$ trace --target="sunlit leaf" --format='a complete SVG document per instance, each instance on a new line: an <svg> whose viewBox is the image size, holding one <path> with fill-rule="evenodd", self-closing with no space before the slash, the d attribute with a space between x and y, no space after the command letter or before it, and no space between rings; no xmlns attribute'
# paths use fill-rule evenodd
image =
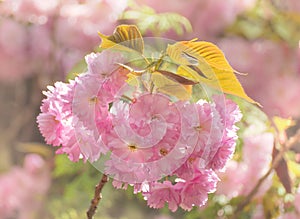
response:
<svg viewBox="0 0 300 219"><path fill-rule="evenodd" d="M297 177L300 177L300 164L297 163L291 160L288 160L287 162L289 170L290 170L292 174L293 174Z"/></svg>
<svg viewBox="0 0 300 219"><path fill-rule="evenodd" d="M179 65L177 72L177 74L182 76L190 80L197 82L202 82L214 88L226 93L241 97L251 103L259 104L248 96L239 82L234 73L238 73L230 65L227 61L223 53L218 47L211 43L203 41L196 41L195 39L191 41L184 41L173 44L168 46L167 51L168 56Z"/></svg>
<svg viewBox="0 0 300 219"><path fill-rule="evenodd" d="M100 33L98 33L102 40L100 47L105 49L110 48L115 46L122 50L128 51L132 51L133 50L143 54L144 48L144 44L142 36L140 32L136 26L134 25L119 25L114 31L113 35L109 36L107 36L99 32Z"/></svg>
<svg viewBox="0 0 300 219"><path fill-rule="evenodd" d="M195 65L197 66L203 64L207 64L211 67L214 67L221 70L235 72L233 68L230 66L221 50L213 44L209 42L201 41L197 41L195 39L190 41L184 41L176 43L173 45L169 45L167 49L167 54L175 61L181 64L188 65ZM206 75L209 74L205 72Z"/></svg>
<svg viewBox="0 0 300 219"><path fill-rule="evenodd" d="M130 85L134 87L138 87L140 83L139 79L138 79L137 75L136 75L132 73L128 73L127 76L126 82Z"/></svg>
<svg viewBox="0 0 300 219"><path fill-rule="evenodd" d="M212 82L210 81L214 79L208 79L202 72L199 68L195 69L190 67L192 66L182 65L180 65L177 70L176 74L177 74L181 76L187 78L185 79L191 80L197 83L202 82L208 84ZM209 70L208 68L206 72L211 71L212 74L213 72L214 71L210 68Z"/></svg>
<svg viewBox="0 0 300 219"><path fill-rule="evenodd" d="M151 74L151 79L157 91L163 93L177 97L177 98L182 100L186 100L190 99L191 95L191 90L189 86L184 86L181 84L175 81L168 78L160 73L156 72L155 72Z"/></svg>
<svg viewBox="0 0 300 219"><path fill-rule="evenodd" d="M275 116L273 118L274 123L276 126L278 130L278 131L282 132L289 128L290 127L295 125L295 121L290 118L287 119Z"/></svg>

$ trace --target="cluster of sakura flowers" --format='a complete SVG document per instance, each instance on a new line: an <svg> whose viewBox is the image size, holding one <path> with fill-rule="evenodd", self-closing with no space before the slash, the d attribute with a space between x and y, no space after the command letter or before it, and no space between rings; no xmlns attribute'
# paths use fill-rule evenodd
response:
<svg viewBox="0 0 300 219"><path fill-rule="evenodd" d="M233 160L228 161L226 165L226 172L218 174L222 182L218 184L218 189L216 193L225 195L229 199L239 196L244 196L248 195L255 186L259 180L269 169L270 165L272 161L272 156L274 141L274 135L269 132L264 132L259 134L252 134L243 138L242 158L244 158L239 161ZM263 182L258 191L255 195L255 198L262 198L263 196L268 190L272 185L273 172L267 179ZM240 177L233 177L238 175ZM255 128L254 126L249 128Z"/></svg>
<svg viewBox="0 0 300 219"><path fill-rule="evenodd" d="M50 168L43 159L43 158L36 154L28 154L25 158L23 167L16 167L12 168L9 172L0 175L0 218L6 219L7 218L19 218L21 219L36 218L40 209L42 205L46 194L50 186L51 180Z"/></svg>
<svg viewBox="0 0 300 219"><path fill-rule="evenodd" d="M64 153L68 154L70 160L75 162L81 159L90 161L100 170L114 179L112 184L117 188L126 189L128 185L134 186L134 193L141 192L151 208L162 208L166 202L171 211L176 211L179 206L186 210L191 210L193 206L202 206L207 202L208 194L216 191L216 185L219 180L215 172L223 170L227 161L231 158L235 148L238 128L234 124L241 119L241 112L236 104L222 95L213 96L211 101L201 99L197 102L178 100L172 96L163 94L154 90L150 91L140 85L148 82L146 81L136 86L128 81L129 69L116 63L128 63L123 55L118 52L110 50L105 50L100 53L92 53L86 56L87 71L68 83L56 82L54 86L49 86L41 107L41 112L37 118L39 128L47 143L56 146L60 146L57 151L58 154Z"/></svg>
<svg viewBox="0 0 300 219"><path fill-rule="evenodd" d="M23 79L34 74L56 74L61 78L81 59L83 55L92 50L98 43L98 38L96 30L106 33L112 31L115 27L118 18L127 6L127 0L45 0L41 1L37 0L5 0L0 2L0 81L14 81L18 79Z"/></svg>

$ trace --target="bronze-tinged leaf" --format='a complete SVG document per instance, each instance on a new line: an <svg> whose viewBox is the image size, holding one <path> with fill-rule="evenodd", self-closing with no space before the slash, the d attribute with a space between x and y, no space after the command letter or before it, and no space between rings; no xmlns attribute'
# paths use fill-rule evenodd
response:
<svg viewBox="0 0 300 219"><path fill-rule="evenodd" d="M188 79L185 79L187 78L181 76L168 71L162 70L158 70L156 71L164 75L169 78L174 80L181 84L186 85L192 85L197 84L197 83Z"/></svg>
<svg viewBox="0 0 300 219"><path fill-rule="evenodd" d="M200 83L201 82L206 84L216 89L226 93L241 97L251 103L254 103L260 106L260 104L255 101L248 96L241 85L234 73L237 72L230 65L227 61L222 51L215 45L211 43L203 41L197 41L193 40L191 41L186 41L178 42L172 45L168 45L167 51L167 55L175 62L180 65L179 66L176 73L177 74L184 77L189 80Z"/></svg>
<svg viewBox="0 0 300 219"><path fill-rule="evenodd" d="M100 47L104 49L108 48L115 47L121 50L125 50L128 51L133 50L143 54L144 50L144 42L141 34L137 27L134 25L119 25L114 31L113 35L109 36L107 36L99 32L100 33L98 33L102 40Z"/></svg>
<svg viewBox="0 0 300 219"><path fill-rule="evenodd" d="M291 181L290 177L287 163L283 157L282 159L278 165L275 169L277 175L280 181L284 187L287 193L291 193ZM272 156L274 161L275 156L276 157L279 152L276 148L277 147L273 147L273 151Z"/></svg>

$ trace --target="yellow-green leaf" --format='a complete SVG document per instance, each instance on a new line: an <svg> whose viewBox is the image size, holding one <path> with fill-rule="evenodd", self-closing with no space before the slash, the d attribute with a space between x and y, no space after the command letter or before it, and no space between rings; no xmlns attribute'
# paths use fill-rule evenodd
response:
<svg viewBox="0 0 300 219"><path fill-rule="evenodd" d="M208 79L202 72L199 68L193 68L189 66L184 65L180 65L177 70L176 74L177 74L189 80L191 80L198 83L198 82L209 83L210 83L211 80L214 80L212 79ZM211 70L213 71L212 68Z"/></svg>
<svg viewBox="0 0 300 219"><path fill-rule="evenodd" d="M175 81L170 79L158 72L153 72L151 75L151 80L153 83L157 91L163 93L174 96L181 100L189 100L191 96L191 92L190 85L187 85L185 86Z"/></svg>
<svg viewBox="0 0 300 219"><path fill-rule="evenodd" d="M131 51L133 50L143 54L144 48L144 44L142 36L140 32L136 26L134 25L119 25L114 31L113 35L109 36L107 36L99 32L100 33L98 33L102 40L100 47L104 49L114 47L122 50Z"/></svg>
<svg viewBox="0 0 300 219"><path fill-rule="evenodd" d="M178 42L172 45L168 45L167 52L168 56L179 65L177 72L177 74L182 76L190 80L197 82L202 82L214 88L226 93L241 97L249 102L254 103L260 105L246 94L244 90L234 73L237 72L230 65L227 61L222 51L215 45L211 43L203 41L198 41L195 40Z"/></svg>
<svg viewBox="0 0 300 219"><path fill-rule="evenodd" d="M300 165L297 163L291 160L289 160L287 161L288 167L288 168L294 176L299 177L300 177Z"/></svg>
<svg viewBox="0 0 300 219"><path fill-rule="evenodd" d="M78 62L77 62L67 74L66 79L66 81L70 80L74 80L78 75L86 71L87 67L87 65L85 61L85 59L82 59Z"/></svg>
<svg viewBox="0 0 300 219"><path fill-rule="evenodd" d="M282 132L289 128L290 127L295 125L295 121L290 118L287 119L275 116L273 117L273 121L279 131Z"/></svg>
<svg viewBox="0 0 300 219"><path fill-rule="evenodd" d="M136 75L132 73L128 73L127 76L126 82L130 85L136 87L138 87L140 83L140 82L137 75Z"/></svg>

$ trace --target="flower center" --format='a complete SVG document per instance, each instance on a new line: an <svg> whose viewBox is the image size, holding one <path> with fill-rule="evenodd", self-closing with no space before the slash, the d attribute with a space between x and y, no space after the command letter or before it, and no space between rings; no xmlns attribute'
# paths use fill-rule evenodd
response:
<svg viewBox="0 0 300 219"><path fill-rule="evenodd" d="M168 152L165 148L161 148L160 150L160 154L163 156L165 156L169 153Z"/></svg>
<svg viewBox="0 0 300 219"><path fill-rule="evenodd" d="M137 150L137 146L135 145L128 145L129 150L132 152L136 151Z"/></svg>
<svg viewBox="0 0 300 219"><path fill-rule="evenodd" d="M200 125L193 128L197 131L201 131L202 129L202 127Z"/></svg>
<svg viewBox="0 0 300 219"><path fill-rule="evenodd" d="M94 96L90 98L89 101L89 102L93 104L94 103L96 103L98 99L97 96Z"/></svg>
<svg viewBox="0 0 300 219"><path fill-rule="evenodd" d="M189 163L192 164L196 159L191 157L189 158L188 159Z"/></svg>

